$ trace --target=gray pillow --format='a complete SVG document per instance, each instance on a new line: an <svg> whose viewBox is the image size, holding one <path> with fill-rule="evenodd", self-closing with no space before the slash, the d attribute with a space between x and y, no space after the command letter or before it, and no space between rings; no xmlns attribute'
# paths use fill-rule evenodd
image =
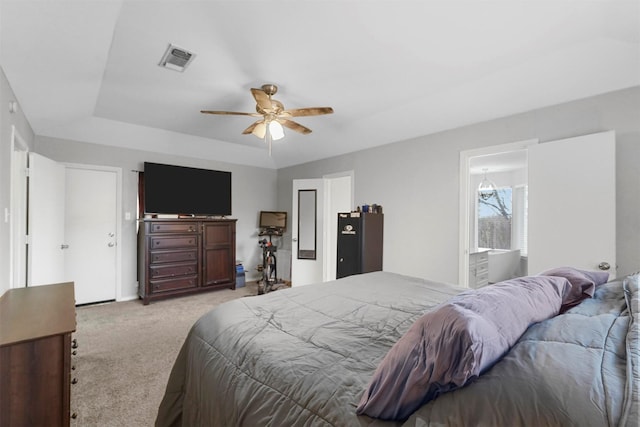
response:
<svg viewBox="0 0 640 427"><path fill-rule="evenodd" d="M504 355L532 323L541 321L558 314L563 296L571 286L568 280L560 277L535 276L514 279L477 289L463 292L419 318L388 352L377 368L357 408L356 413L387 420L405 420L421 405L443 393L463 386L489 368Z"/></svg>

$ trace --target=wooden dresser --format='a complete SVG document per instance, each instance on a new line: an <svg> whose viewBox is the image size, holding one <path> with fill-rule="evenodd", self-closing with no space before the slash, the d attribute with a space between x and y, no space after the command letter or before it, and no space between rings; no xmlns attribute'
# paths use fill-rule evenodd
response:
<svg viewBox="0 0 640 427"><path fill-rule="evenodd" d="M8 290L0 298L0 426L68 426L70 422L70 401L72 341L71 334L76 330L74 287L73 282Z"/></svg>
<svg viewBox="0 0 640 427"><path fill-rule="evenodd" d="M139 295L145 305L154 300L204 291L225 288L235 289L236 272L235 261L236 220L232 219L145 219L141 221L138 237L139 275Z"/></svg>

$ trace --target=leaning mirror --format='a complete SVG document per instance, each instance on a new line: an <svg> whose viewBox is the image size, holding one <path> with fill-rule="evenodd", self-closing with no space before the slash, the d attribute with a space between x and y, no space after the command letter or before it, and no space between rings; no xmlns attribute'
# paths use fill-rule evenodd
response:
<svg viewBox="0 0 640 427"><path fill-rule="evenodd" d="M316 205L317 201L316 190L298 190L298 248L297 259L316 259Z"/></svg>

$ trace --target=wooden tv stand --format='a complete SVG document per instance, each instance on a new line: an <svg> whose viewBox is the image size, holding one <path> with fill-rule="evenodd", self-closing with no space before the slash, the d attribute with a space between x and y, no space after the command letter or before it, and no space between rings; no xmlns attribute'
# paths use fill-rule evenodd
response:
<svg viewBox="0 0 640 427"><path fill-rule="evenodd" d="M235 253L235 219L206 219L202 218L154 219L141 219L138 236L139 280L138 294L145 305L154 300L224 288L235 289L236 284Z"/></svg>

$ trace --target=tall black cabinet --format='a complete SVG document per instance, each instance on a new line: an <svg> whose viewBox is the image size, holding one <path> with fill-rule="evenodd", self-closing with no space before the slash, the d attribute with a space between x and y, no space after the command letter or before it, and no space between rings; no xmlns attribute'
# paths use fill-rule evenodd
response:
<svg viewBox="0 0 640 427"><path fill-rule="evenodd" d="M356 274L382 270L383 252L383 223L384 215L380 213L365 213L356 212L352 213L338 213L337 260L337 272L336 277L340 278Z"/></svg>

